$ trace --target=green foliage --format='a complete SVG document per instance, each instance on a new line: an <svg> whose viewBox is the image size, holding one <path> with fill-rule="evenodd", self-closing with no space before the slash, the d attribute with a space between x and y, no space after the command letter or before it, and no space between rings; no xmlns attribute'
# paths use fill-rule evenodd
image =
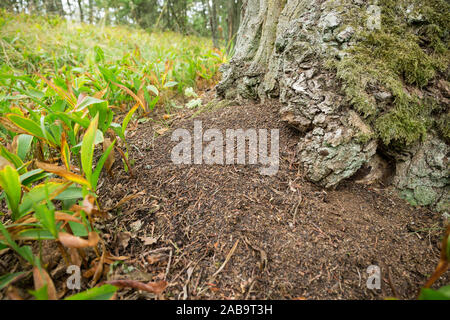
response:
<svg viewBox="0 0 450 320"><path fill-rule="evenodd" d="M82 168L87 180L92 184L91 178L92 174L92 170L93 156L95 144L95 139L97 131L98 123L98 113L93 120L85 133L82 143L81 148L81 162Z"/></svg>
<svg viewBox="0 0 450 320"><path fill-rule="evenodd" d="M65 299L66 300L107 300L111 299L114 294L117 291L117 287L107 284L100 287L96 287L77 294L71 296Z"/></svg>
<svg viewBox="0 0 450 320"><path fill-rule="evenodd" d="M119 150L126 163L125 168L134 162L128 160L127 128L133 117L152 112L159 105L166 103L174 94L182 94L185 87L212 86L218 67L224 60L223 52L213 49L208 41L194 37L186 37L173 33L151 33L124 27L99 27L68 22L58 18L15 15L0 10L0 40L2 47L0 60L0 199L6 199L8 211L0 227L0 250L9 247L34 267L41 267L39 258L31 252L31 246L23 246L21 241L55 240L70 247L73 240L89 247L96 247L98 239L93 222L102 212L96 198L96 190L102 169L116 147L126 147L126 152ZM117 288L107 285L72 296L69 300L108 299L112 297ZM28 293L41 300L48 299L51 287L44 286ZM11 283L22 274L8 274L0 278L0 289ZM97 151L103 142L104 152ZM88 236L90 241L78 238ZM68 236L70 241L63 243Z"/></svg>
<svg viewBox="0 0 450 320"><path fill-rule="evenodd" d="M422 288L420 293L419 300L450 300L450 285L439 288L438 290L435 290L427 288Z"/></svg>
<svg viewBox="0 0 450 320"><path fill-rule="evenodd" d="M164 96L164 92L176 90L181 93L184 88L195 86L200 81L210 81L216 73L219 65L224 62L223 53L212 48L211 40L191 36L184 36L171 32L160 32L148 33L142 30L125 27L100 27L84 24L76 24L62 20L58 25L49 24L49 18L22 15L13 15L4 11L0 11L4 24L0 32L0 39L5 49L0 56L0 77L6 86L13 81L23 81L22 75L38 72L44 75L51 75L57 85L67 90L69 81L76 96L82 93L92 96L98 91L109 86L106 94L110 103L120 105L125 102L134 100L111 82L123 85L137 94L141 86L147 94L146 101L150 106L156 96ZM37 87L35 78L28 80L30 87L25 90L19 86L17 91L31 98L38 99L48 97L52 90L44 91ZM155 87L161 92L155 94Z"/></svg>
<svg viewBox="0 0 450 320"><path fill-rule="evenodd" d="M29 293L33 295L36 299L37 300L48 300L49 298L48 296L47 285L45 285L43 286L37 290L29 290Z"/></svg>
<svg viewBox="0 0 450 320"><path fill-rule="evenodd" d="M6 274L2 276L0 276L0 290L7 286L7 285L13 281L17 278L26 273L24 272L18 272L14 273Z"/></svg>
<svg viewBox="0 0 450 320"><path fill-rule="evenodd" d="M31 250L31 247L27 246L23 246L21 247L14 241L9 233L3 224L0 221L0 233L3 237L4 239L3 241L15 251L24 259L33 266L36 266L38 263L38 258L34 256Z"/></svg>
<svg viewBox="0 0 450 320"><path fill-rule="evenodd" d="M19 205L21 198L21 185L18 172L10 166L8 164L4 169L0 171L0 185L3 189L6 194L7 203L10 208L12 212L12 216L13 220L16 220L19 214Z"/></svg>

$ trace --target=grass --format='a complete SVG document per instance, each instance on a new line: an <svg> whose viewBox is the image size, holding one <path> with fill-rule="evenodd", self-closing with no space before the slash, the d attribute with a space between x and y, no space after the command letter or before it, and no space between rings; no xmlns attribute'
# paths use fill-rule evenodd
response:
<svg viewBox="0 0 450 320"><path fill-rule="evenodd" d="M156 92L163 94L170 89L182 93L185 88L190 87L196 88L199 82L213 82L219 65L225 61L223 53L212 48L211 40L195 37L188 37L173 33L148 33L142 30L123 27L97 26L67 22L58 17L43 17L24 15L13 15L4 11L0 13L0 73L20 75L26 74L30 75L37 72L50 77L60 77L62 81L71 80L74 87L90 95L109 84L107 80L115 80L133 90L137 93L139 80L145 79L147 85L153 85L147 90L152 94ZM116 95L112 92L109 98L111 104L127 101L131 97Z"/></svg>

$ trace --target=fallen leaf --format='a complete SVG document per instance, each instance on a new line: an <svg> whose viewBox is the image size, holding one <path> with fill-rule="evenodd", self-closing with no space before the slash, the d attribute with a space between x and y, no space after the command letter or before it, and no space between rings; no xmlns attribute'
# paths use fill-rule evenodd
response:
<svg viewBox="0 0 450 320"><path fill-rule="evenodd" d="M111 176L112 174L111 169L115 161L114 150L112 150L109 154L104 164L104 167ZM110 138L105 138L103 142L103 150L104 152L110 147L111 143L112 143Z"/></svg>
<svg viewBox="0 0 450 320"><path fill-rule="evenodd" d="M70 255L71 263L74 265L78 265L76 266L80 267L82 263L82 260L78 252L78 249L74 248L68 248L68 251Z"/></svg>
<svg viewBox="0 0 450 320"><path fill-rule="evenodd" d="M103 272L103 268L105 257L105 250L103 250L103 252L99 262L93 276L91 283L92 288L97 282L100 278Z"/></svg>
<svg viewBox="0 0 450 320"><path fill-rule="evenodd" d="M140 240L144 242L144 245L151 245L156 243L157 242L157 238L151 237L140 237Z"/></svg>
<svg viewBox="0 0 450 320"><path fill-rule="evenodd" d="M151 279L155 280L163 280L165 277L165 272L159 272L159 273Z"/></svg>
<svg viewBox="0 0 450 320"><path fill-rule="evenodd" d="M119 207L123 204L130 201L135 198L142 195L145 195L145 190L144 190L137 193L130 195L126 196L119 201L116 205L111 208L104 210L106 211L110 211ZM122 185L118 185L116 186L120 186Z"/></svg>
<svg viewBox="0 0 450 320"><path fill-rule="evenodd" d="M10 248L8 248L0 250L0 255L1 257L4 253L5 254L10 251Z"/></svg>
<svg viewBox="0 0 450 320"><path fill-rule="evenodd" d="M7 294L9 299L12 300L24 300L20 295L19 291L16 287L12 286L9 286L7 290Z"/></svg>
<svg viewBox="0 0 450 320"><path fill-rule="evenodd" d="M91 195L86 195L84 199L83 200L82 205L83 209L87 214L91 214L93 212L94 208L94 204L95 198Z"/></svg>
<svg viewBox="0 0 450 320"><path fill-rule="evenodd" d="M83 273L83 277L88 279L94 276L95 272L97 269L99 261L99 259L96 259L91 262L91 267Z"/></svg>
<svg viewBox="0 0 450 320"><path fill-rule="evenodd" d="M262 271L266 270L268 262L268 260L267 253L262 249L258 247L251 244L249 240L245 237L244 240L247 244L249 246L260 254L260 261L259 266L261 271Z"/></svg>
<svg viewBox="0 0 450 320"><path fill-rule="evenodd" d="M39 269L38 267L34 267L33 270L33 276L35 289L36 291L42 288L43 286L47 285L47 289L48 299L51 300L57 300L57 293L54 284L52 280L45 269L43 268Z"/></svg>
<svg viewBox="0 0 450 320"><path fill-rule="evenodd" d="M114 256L112 255L108 252L106 252L105 258L105 262L110 264L114 262L115 261L124 261L130 258L129 256Z"/></svg>
<svg viewBox="0 0 450 320"><path fill-rule="evenodd" d="M168 127L164 127L162 128L161 128L155 131L160 135L162 135L170 129Z"/></svg>
<svg viewBox="0 0 450 320"><path fill-rule="evenodd" d="M131 233L129 232L122 232L118 234L119 245L125 249L128 245L131 238Z"/></svg>
<svg viewBox="0 0 450 320"><path fill-rule="evenodd" d="M210 290L214 292L216 292L220 290L214 283L209 283L206 285L208 285Z"/></svg>
<svg viewBox="0 0 450 320"><path fill-rule="evenodd" d="M58 238L61 243L65 246L69 248L83 248L96 246L99 241L99 236L96 232L92 231L90 231L87 240L64 232L59 232Z"/></svg>
<svg viewBox="0 0 450 320"><path fill-rule="evenodd" d="M162 256L160 255L149 255L147 258L147 262L151 265L155 264L160 261Z"/></svg>

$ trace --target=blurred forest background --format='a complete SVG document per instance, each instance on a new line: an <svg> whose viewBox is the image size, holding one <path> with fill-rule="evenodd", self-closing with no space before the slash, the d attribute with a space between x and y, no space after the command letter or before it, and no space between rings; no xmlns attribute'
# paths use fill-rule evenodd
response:
<svg viewBox="0 0 450 320"><path fill-rule="evenodd" d="M1 0L0 7L16 13L26 13L40 15L58 15L66 19L93 24L138 26L147 30L168 30L196 36L211 37L215 47L226 46L230 51L239 26L240 18L240 9L242 5L242 0Z"/></svg>

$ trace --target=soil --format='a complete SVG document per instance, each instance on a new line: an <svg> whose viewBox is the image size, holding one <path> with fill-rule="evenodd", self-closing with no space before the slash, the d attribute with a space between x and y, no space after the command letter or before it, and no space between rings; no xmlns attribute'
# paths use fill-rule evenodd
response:
<svg viewBox="0 0 450 320"><path fill-rule="evenodd" d="M103 174L99 187L99 201L105 207L112 207L125 199L119 207L111 211L109 218L96 225L103 233L107 249L116 256L129 256L128 260L110 270L109 278L149 281L166 280L170 284L160 296L129 289L120 290L118 299L381 299L394 296L403 299L415 299L420 288L432 273L438 262L444 223L441 215L424 208L414 208L398 197L391 187L360 185L349 179L334 190L324 190L304 180L296 156L296 146L299 140L299 133L279 120L277 103L269 101L259 104L233 105L201 113L195 118L190 117L193 112L182 112L170 120L170 130L162 129L161 122L150 121L132 124L128 137L130 157L134 161L133 176L124 171L118 153L113 167L114 177ZM193 119L202 121L203 129L216 128L225 134L225 129L280 129L280 166L277 175L265 176L260 174L258 165L175 165L170 158L172 149L178 142L171 141L171 131L183 127L193 133ZM368 289L366 283L368 277L367 268L373 264L381 268L381 289ZM450 283L448 271L434 286ZM6 264L14 265L12 260Z"/></svg>
<svg viewBox="0 0 450 320"><path fill-rule="evenodd" d="M277 103L271 101L263 104L234 105L203 113L194 118L187 117L173 122L169 131L154 140L155 123L141 124L129 140L135 165L133 179L120 168L121 163L115 162L117 176L113 179L105 179L100 191L100 201L109 205L118 202L125 196L139 192L146 193L124 204L109 223L118 231L113 236L111 250L117 255L130 255L142 280L164 278L170 283L163 297L170 299L379 299L391 296L407 299L416 298L418 291L433 271L439 259L440 245L444 222L441 215L424 208L412 208L389 188L364 186L348 180L335 190L325 191L304 180L298 165L295 151L300 134L279 120ZM275 176L265 176L260 174L258 165L175 165L170 158L172 149L178 142L171 141L171 129L184 128L193 134L193 119L202 121L203 130L216 127L224 134L226 129L265 129L280 128L280 168ZM366 283L368 278L367 267L377 265L381 268L382 281L380 290L368 289ZM132 235L126 247L120 245L121 231ZM448 272L435 286L450 283ZM135 292L125 298L146 298L141 294ZM231 251L232 255L222 270L218 271ZM137 232L133 230L133 226L141 226Z"/></svg>

